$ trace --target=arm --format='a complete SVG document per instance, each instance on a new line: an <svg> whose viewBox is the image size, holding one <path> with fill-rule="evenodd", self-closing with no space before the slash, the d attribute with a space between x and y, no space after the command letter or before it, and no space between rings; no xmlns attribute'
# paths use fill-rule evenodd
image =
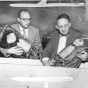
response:
<svg viewBox="0 0 88 88"><path fill-rule="evenodd" d="M82 36L81 32L77 30L73 29L72 29L71 33L75 39L81 38Z"/></svg>
<svg viewBox="0 0 88 88"><path fill-rule="evenodd" d="M38 29L37 32L36 32L33 44L38 46L42 47L41 42L39 31Z"/></svg>
<svg viewBox="0 0 88 88"><path fill-rule="evenodd" d="M37 58L38 56L39 55L39 58L42 59L42 55L43 49L42 47L40 34L39 29L37 29L34 40L32 45L36 47L38 51L39 54L38 53ZM35 56L37 55L35 54L34 54Z"/></svg>
<svg viewBox="0 0 88 88"><path fill-rule="evenodd" d="M81 53L76 56L78 57L82 60L80 61L86 61L88 57L88 53L86 51L82 51Z"/></svg>
<svg viewBox="0 0 88 88"><path fill-rule="evenodd" d="M8 26L4 28L3 28L2 32L0 34L0 49L2 53L6 56L9 54L22 54L23 52L22 48L18 48L17 46L13 47L9 47L8 49L9 44L7 42L6 45L4 43L2 38L5 34L6 33L10 31L13 31L11 32L15 33L15 29L14 29L9 26ZM3 47L3 45L4 45L4 46ZM6 47L6 48L5 49L5 47Z"/></svg>
<svg viewBox="0 0 88 88"><path fill-rule="evenodd" d="M49 59L51 58L52 50L52 42L51 39L45 48L42 54L42 62L44 66L49 66Z"/></svg>
<svg viewBox="0 0 88 88"><path fill-rule="evenodd" d="M80 32L79 31L75 31L77 32L74 32L75 41L73 43L74 45L79 46L83 46L84 44L84 40L83 40Z"/></svg>
<svg viewBox="0 0 88 88"><path fill-rule="evenodd" d="M52 50L53 46L52 48L52 41L50 40L46 46L42 54L42 58L49 57L47 58L51 58Z"/></svg>
<svg viewBox="0 0 88 88"><path fill-rule="evenodd" d="M31 48L31 44L28 43L28 42L23 39L19 39L19 43L18 41L17 46L22 48L25 52L28 52L30 49Z"/></svg>
<svg viewBox="0 0 88 88"><path fill-rule="evenodd" d="M1 52L5 55L4 56L8 57L10 54L21 55L23 52L23 50L20 46L19 49L16 45L16 47L12 47L8 49L5 49L0 47Z"/></svg>
<svg viewBox="0 0 88 88"><path fill-rule="evenodd" d="M24 52L28 52L31 46L31 44L30 44L26 41L23 39L19 39L19 43L18 41L17 46L9 48L10 49L4 49L0 47L1 52L6 56L9 54L13 54L20 55Z"/></svg>
<svg viewBox="0 0 88 88"><path fill-rule="evenodd" d="M5 49L0 47L0 51L5 55L3 56L6 56L8 52L8 49Z"/></svg>

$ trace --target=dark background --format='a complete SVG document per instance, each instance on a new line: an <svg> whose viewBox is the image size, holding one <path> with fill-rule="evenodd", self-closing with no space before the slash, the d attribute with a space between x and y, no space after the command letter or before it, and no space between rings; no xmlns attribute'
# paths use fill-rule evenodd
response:
<svg viewBox="0 0 88 88"><path fill-rule="evenodd" d="M84 7L43 7L39 8L41 7L35 8L32 7L28 8L23 8L19 7L21 8L13 7L0 7L0 24L2 24L2 25L8 22L9 24L9 22L13 22L17 20L16 17L17 19L17 15L19 11L19 10L24 9L28 9L30 12L32 20L31 23L32 25L39 28L42 34L46 34L49 33L54 30L56 22L56 19L59 14L65 13L69 15L71 19L72 27L76 28L76 29L81 31L83 35L84 34L86 35L88 32L88 22L86 18L85 19L86 8Z"/></svg>

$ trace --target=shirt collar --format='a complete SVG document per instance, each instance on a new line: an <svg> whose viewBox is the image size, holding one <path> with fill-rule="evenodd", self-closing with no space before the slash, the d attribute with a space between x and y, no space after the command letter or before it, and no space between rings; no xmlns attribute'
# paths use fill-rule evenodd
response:
<svg viewBox="0 0 88 88"><path fill-rule="evenodd" d="M27 28L23 28L19 23L19 26L20 30L26 29Z"/></svg>
<svg viewBox="0 0 88 88"><path fill-rule="evenodd" d="M60 34L60 37L69 37L68 33L66 36L65 34L65 36Z"/></svg>
<svg viewBox="0 0 88 88"><path fill-rule="evenodd" d="M19 25L20 31L23 31L23 29L21 25Z"/></svg>

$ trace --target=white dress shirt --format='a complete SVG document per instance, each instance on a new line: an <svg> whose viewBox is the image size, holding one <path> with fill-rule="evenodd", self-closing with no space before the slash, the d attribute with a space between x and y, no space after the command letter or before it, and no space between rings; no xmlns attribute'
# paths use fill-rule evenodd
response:
<svg viewBox="0 0 88 88"><path fill-rule="evenodd" d="M67 37L65 36L61 36L59 40L57 52L57 54L65 48L66 44Z"/></svg>

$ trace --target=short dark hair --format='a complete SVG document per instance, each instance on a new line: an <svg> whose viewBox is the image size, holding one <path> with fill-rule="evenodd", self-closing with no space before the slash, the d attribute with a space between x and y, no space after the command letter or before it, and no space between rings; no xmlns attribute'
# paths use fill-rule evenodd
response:
<svg viewBox="0 0 88 88"><path fill-rule="evenodd" d="M58 20L64 18L68 20L70 23L70 17L66 14L62 14L58 16L57 19Z"/></svg>
<svg viewBox="0 0 88 88"><path fill-rule="evenodd" d="M23 9L19 11L18 14L19 19L20 17L21 12L28 12L29 14L29 11L25 9Z"/></svg>

